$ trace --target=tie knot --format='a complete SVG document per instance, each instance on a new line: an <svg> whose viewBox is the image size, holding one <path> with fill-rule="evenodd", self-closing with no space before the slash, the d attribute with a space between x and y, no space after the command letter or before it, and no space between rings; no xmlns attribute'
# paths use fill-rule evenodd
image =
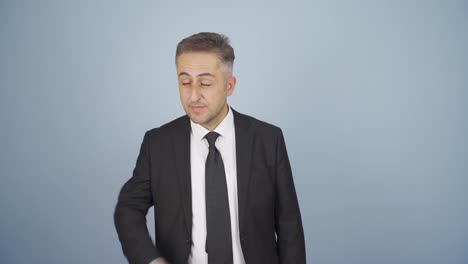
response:
<svg viewBox="0 0 468 264"><path fill-rule="evenodd" d="M208 142L210 147L214 147L216 141L219 136L220 135L216 132L212 132L214 131L208 133L205 135L205 139L206 138Z"/></svg>

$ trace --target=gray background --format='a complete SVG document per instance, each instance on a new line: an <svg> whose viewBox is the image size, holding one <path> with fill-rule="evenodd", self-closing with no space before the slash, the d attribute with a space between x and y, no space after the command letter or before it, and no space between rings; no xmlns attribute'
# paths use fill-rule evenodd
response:
<svg viewBox="0 0 468 264"><path fill-rule="evenodd" d="M174 61L175 45L184 37L200 31L222 32L230 36L236 52L235 73L239 83L230 103L235 109L282 127L291 160L305 228L308 263L334 264L349 263L468 263L468 136L467 114L468 84L468 5L465 1L286 1L177 2L163 4L157 1L16 1L0 0L0 174L0 263L125 263L113 224L112 214L120 187L131 176L144 132L184 114L178 99ZM149 217L151 233L153 220Z"/></svg>

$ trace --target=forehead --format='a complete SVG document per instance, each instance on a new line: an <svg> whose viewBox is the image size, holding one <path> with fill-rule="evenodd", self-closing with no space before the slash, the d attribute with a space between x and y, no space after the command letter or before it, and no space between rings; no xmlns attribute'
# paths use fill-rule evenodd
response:
<svg viewBox="0 0 468 264"><path fill-rule="evenodd" d="M184 53L180 55L177 59L177 73L186 72L192 75L193 74L198 74L202 72L209 72L214 74L217 71L219 71L220 61L216 53L202 52L187 52L189 53Z"/></svg>

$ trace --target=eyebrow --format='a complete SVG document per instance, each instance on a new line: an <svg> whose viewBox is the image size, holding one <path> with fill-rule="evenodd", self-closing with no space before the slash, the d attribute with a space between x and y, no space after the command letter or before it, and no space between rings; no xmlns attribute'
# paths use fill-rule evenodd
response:
<svg viewBox="0 0 468 264"><path fill-rule="evenodd" d="M200 77L207 76L215 78L215 76L213 74L209 73L200 73L202 74L198 74L197 77ZM178 75L179 77L184 76L190 76L190 74L186 72L182 72Z"/></svg>

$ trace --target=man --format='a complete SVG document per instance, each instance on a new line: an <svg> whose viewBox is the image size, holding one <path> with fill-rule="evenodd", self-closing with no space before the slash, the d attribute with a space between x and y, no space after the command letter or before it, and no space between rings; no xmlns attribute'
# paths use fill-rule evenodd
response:
<svg viewBox="0 0 468 264"><path fill-rule="evenodd" d="M232 74L234 58L234 52L227 37L214 33L198 33L182 40L177 46L176 62L180 99L186 115L162 126L146 132L132 177L124 185L120 193L114 216L116 228L125 255L130 263L143 264L186 264L300 264L305 263L305 247L302 223L289 161L282 133L279 128L237 112L227 104L227 97L233 93L237 80ZM155 222L155 246L146 227L146 215L150 206L154 206Z"/></svg>

